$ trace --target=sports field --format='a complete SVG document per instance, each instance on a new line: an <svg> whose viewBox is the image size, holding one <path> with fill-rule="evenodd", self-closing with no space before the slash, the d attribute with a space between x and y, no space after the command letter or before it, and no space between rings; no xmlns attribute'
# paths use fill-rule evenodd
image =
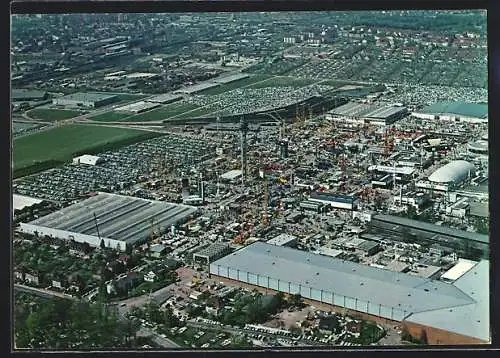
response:
<svg viewBox="0 0 500 358"><path fill-rule="evenodd" d="M127 140L140 139L142 136L150 134L148 132L132 129L117 128L87 125L66 125L19 138L13 141L13 154L14 170L28 167L46 161L69 161L72 157L72 153L94 149L100 146L110 145Z"/></svg>
<svg viewBox="0 0 500 358"><path fill-rule="evenodd" d="M66 110L59 109L43 108L37 108L26 112L27 116L33 119L36 119L49 121L53 121L69 119L80 115L80 111Z"/></svg>

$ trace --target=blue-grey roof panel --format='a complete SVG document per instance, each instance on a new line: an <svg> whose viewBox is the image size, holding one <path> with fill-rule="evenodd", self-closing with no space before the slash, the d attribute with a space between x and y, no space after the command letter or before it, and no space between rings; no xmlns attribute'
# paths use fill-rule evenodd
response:
<svg viewBox="0 0 500 358"><path fill-rule="evenodd" d="M217 266L225 268L231 268L285 281L319 290L327 291L354 298L403 310L408 313L425 311L468 304L474 302L469 296L454 286L442 282L391 271L289 248L276 246L257 242L214 262L211 266L211 270L214 274ZM432 285L433 289L428 289L426 285Z"/></svg>

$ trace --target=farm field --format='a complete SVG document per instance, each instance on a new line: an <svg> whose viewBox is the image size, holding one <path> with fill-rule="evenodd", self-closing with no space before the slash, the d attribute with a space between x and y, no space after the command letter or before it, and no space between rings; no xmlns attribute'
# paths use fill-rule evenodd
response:
<svg viewBox="0 0 500 358"><path fill-rule="evenodd" d="M139 140L150 135L152 133L133 129L116 128L88 125L66 125L19 138L13 141L13 153L14 171L49 161L69 161L74 153L106 146L119 145L121 142Z"/></svg>
<svg viewBox="0 0 500 358"><path fill-rule="evenodd" d="M132 114L123 113L111 111L95 116L87 118L93 121L101 121L105 122L120 121L128 117L132 116Z"/></svg>
<svg viewBox="0 0 500 358"><path fill-rule="evenodd" d="M26 112L27 116L33 119L36 119L49 121L53 121L69 119L80 115L81 113L80 111L70 110L57 109L45 108L37 108Z"/></svg>

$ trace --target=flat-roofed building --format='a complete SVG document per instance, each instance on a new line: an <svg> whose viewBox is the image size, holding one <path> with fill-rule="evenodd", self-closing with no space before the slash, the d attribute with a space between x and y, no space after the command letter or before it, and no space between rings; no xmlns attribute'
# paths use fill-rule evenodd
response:
<svg viewBox="0 0 500 358"><path fill-rule="evenodd" d="M331 206L332 208L350 210L354 210L356 207L356 201L353 196L337 194L322 192L312 192L310 195L309 201L313 201L323 203Z"/></svg>
<svg viewBox="0 0 500 358"><path fill-rule="evenodd" d="M72 94L61 97L55 98L52 101L53 104L58 105L77 108L83 107L88 108L94 108L99 107L118 101L118 97L117 95L102 93L93 93L91 92L87 93L80 92Z"/></svg>
<svg viewBox="0 0 500 358"><path fill-rule="evenodd" d="M308 252L257 242L210 264L210 276L216 280L238 283L246 287L253 287L266 291L276 291L292 294L298 293L308 302L316 306L321 305L353 311L366 318L408 323L410 332L418 338L422 328L426 331L430 343L446 344L448 337L467 343L486 343L490 341L488 300L483 298L488 296L488 268L488 261L481 261L475 269L476 275L464 276L453 284L440 281L377 268L344 260L328 257ZM471 321L475 322L474 326L469 325Z"/></svg>
<svg viewBox="0 0 500 358"><path fill-rule="evenodd" d="M85 242L94 247L100 247L101 241L107 247L124 251L127 245L133 246L147 241L150 236L151 220L155 221L161 233L168 231L172 225L182 223L197 212L196 208L189 206L137 198L107 193L98 193L97 195L30 222L20 224L19 231L32 234L36 232L41 236L45 235L64 240L74 240L78 242Z"/></svg>
<svg viewBox="0 0 500 358"><path fill-rule="evenodd" d="M466 273L471 269L478 263L475 261L460 258L457 262L456 262L454 266L447 271L441 276L441 280L450 282L454 282Z"/></svg>

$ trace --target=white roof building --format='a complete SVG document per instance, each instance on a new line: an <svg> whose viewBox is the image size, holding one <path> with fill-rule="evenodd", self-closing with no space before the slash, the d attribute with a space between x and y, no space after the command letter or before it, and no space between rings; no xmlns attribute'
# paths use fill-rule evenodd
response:
<svg viewBox="0 0 500 358"><path fill-rule="evenodd" d="M470 175L475 174L475 166L467 161L461 160L456 160L458 161L453 161L441 167L432 173L429 177L429 181L437 183L456 183L461 181L465 179Z"/></svg>
<svg viewBox="0 0 500 358"><path fill-rule="evenodd" d="M94 166L98 164L102 161L101 157L90 155L89 155L86 154L81 156L73 158L73 164L79 164L92 165Z"/></svg>
<svg viewBox="0 0 500 358"><path fill-rule="evenodd" d="M477 262L465 259L459 259L455 266L454 266L443 274L441 277L442 280L449 281L454 281L458 279L462 276L477 264Z"/></svg>
<svg viewBox="0 0 500 358"><path fill-rule="evenodd" d="M26 196L15 194L13 194L13 210L21 210L25 208L25 207L29 207L35 204L41 203L43 200Z"/></svg>
<svg viewBox="0 0 500 358"><path fill-rule="evenodd" d="M237 179L242 176L242 171L237 169L236 170L232 170L221 175L221 179L226 180L233 180Z"/></svg>

